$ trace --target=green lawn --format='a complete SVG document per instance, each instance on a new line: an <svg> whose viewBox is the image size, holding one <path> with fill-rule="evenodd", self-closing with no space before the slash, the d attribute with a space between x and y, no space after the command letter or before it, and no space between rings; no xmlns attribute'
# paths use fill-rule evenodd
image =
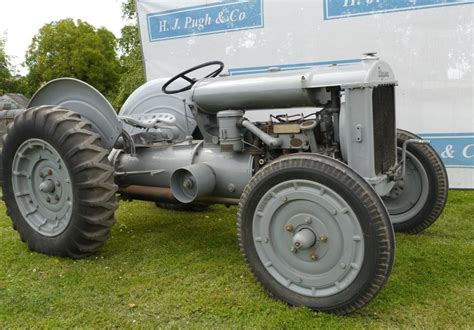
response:
<svg viewBox="0 0 474 330"><path fill-rule="evenodd" d="M321 327L373 327L474 328L474 191L451 191L447 208L436 224L419 236L397 234L397 251L395 265L389 282L375 300L357 313L344 317L312 312L305 308L293 308L269 298L252 276L241 258L236 237L235 221L236 207L213 206L209 213L181 213L159 210L150 202L122 202L110 240L97 256L78 261L49 257L29 251L12 228L2 203L0 207L0 327L144 327L161 326L184 327L279 327L298 328Z"/></svg>

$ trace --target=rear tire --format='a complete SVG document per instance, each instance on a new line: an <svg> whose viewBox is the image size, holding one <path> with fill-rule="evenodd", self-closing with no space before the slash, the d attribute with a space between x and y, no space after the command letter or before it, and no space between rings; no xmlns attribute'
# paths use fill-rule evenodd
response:
<svg viewBox="0 0 474 330"><path fill-rule="evenodd" d="M91 124L77 114L61 107L43 106L27 110L17 117L4 137L3 160L4 199L7 209L7 214L11 217L14 227L31 250L51 255L75 258L85 257L97 251L105 242L115 221L114 213L118 205L115 195L117 189L113 179L114 172L107 159L108 151L103 147L99 135L93 132Z"/></svg>
<svg viewBox="0 0 474 330"><path fill-rule="evenodd" d="M237 225L240 247L246 261L257 280L266 288L269 294L292 305L308 307L316 311L326 311L341 314L349 313L365 305L375 297L387 281L392 267L395 249L393 231L388 214L380 198L365 180L344 164L331 158L319 155L297 155L279 159L260 170L247 185L240 200Z"/></svg>
<svg viewBox="0 0 474 330"><path fill-rule="evenodd" d="M445 167L440 157L430 144L408 144L407 149L407 157L406 178L398 183L392 190L389 196L384 197L383 199L391 218L395 231L416 234L421 232L430 226L438 219L444 208L447 200L449 186L448 182L448 178ZM397 129L397 145L400 158L402 147L404 142L410 139L422 139L411 132Z"/></svg>

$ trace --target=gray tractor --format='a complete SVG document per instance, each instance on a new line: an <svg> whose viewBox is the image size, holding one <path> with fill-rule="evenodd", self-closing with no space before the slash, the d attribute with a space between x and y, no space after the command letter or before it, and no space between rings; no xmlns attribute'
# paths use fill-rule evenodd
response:
<svg viewBox="0 0 474 330"><path fill-rule="evenodd" d="M86 257L99 250L109 236L118 204L116 194L126 200L146 200L179 206L213 204L238 205L237 233L242 253L252 272L271 295L290 304L343 314L354 311L372 300L387 281L393 264L395 249L393 229L416 234L434 223L442 211L447 199L448 181L443 163L428 142L409 132L395 129L395 78L389 65L369 53L360 62L354 64L321 66L298 71L282 71L275 68L264 74L234 76L222 75L223 62L208 62L180 73L171 79L150 81L134 92L117 115L109 103L97 90L83 82L68 78L55 80L45 85L33 96L28 109L16 116L4 138L3 161L4 199L14 227L31 250L47 254L75 258ZM261 121L246 119L246 111L248 116L266 113Z"/></svg>

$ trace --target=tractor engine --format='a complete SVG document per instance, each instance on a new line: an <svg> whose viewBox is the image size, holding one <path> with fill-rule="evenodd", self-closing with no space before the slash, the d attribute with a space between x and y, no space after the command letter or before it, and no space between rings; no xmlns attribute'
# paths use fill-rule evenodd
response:
<svg viewBox="0 0 474 330"><path fill-rule="evenodd" d="M175 102L176 96L167 94L167 86L153 85L155 89L163 88L164 92L160 100L162 106L168 113L180 118L179 123L175 122L174 127L164 124L153 130L140 130L140 121L153 120L153 112L139 109L140 114L129 113L130 104L126 104L120 113L125 122L131 127L130 134L137 151L132 154L118 150L112 156L117 171L116 176L124 197L189 203L201 200L218 202L223 200L230 204L236 204L246 184L261 168L282 156L297 153L315 153L338 159L353 168L374 186L381 195L387 194L394 185L388 178L393 177L397 159L395 141L395 110L394 87L396 83L389 65L369 55L359 64L314 68L308 71L286 72L271 72L262 75L212 78L197 81L182 102ZM266 121L253 122L245 118L246 111L258 112L267 109L275 109ZM132 95L132 104L138 104ZM198 133L202 140L196 140ZM293 113L287 114L290 107ZM137 94L136 99L144 97Z"/></svg>

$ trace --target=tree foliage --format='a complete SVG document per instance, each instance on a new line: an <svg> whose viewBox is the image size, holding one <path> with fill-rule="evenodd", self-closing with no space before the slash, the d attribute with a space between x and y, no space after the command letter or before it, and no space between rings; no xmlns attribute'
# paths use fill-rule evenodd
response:
<svg viewBox="0 0 474 330"><path fill-rule="evenodd" d="M30 69L27 78L30 90L34 91L46 82L59 77L73 77L84 81L92 85L109 98L113 96L120 78L121 67L116 53L117 43L115 36L105 28L96 28L89 24L80 20L66 19L44 25L33 39L32 43L29 47L26 56L26 66Z"/></svg>
<svg viewBox="0 0 474 330"><path fill-rule="evenodd" d="M7 93L21 93L25 94L27 90L25 81L24 77L18 76L14 76L11 74L10 57L6 54L5 47L5 40L0 38L0 95Z"/></svg>
<svg viewBox="0 0 474 330"><path fill-rule="evenodd" d="M3 39L0 39L0 96L6 89L8 81L11 77L11 75L9 69L9 59L5 52L5 43Z"/></svg>
<svg viewBox="0 0 474 330"><path fill-rule="evenodd" d="M122 4L122 10L123 18L131 23L124 26L121 31L122 36L118 41L119 50L121 54L120 61L122 68L122 73L116 98L114 103L122 105L131 93L145 82L144 69L144 65L139 33L138 22L136 12L135 0L125 0Z"/></svg>

